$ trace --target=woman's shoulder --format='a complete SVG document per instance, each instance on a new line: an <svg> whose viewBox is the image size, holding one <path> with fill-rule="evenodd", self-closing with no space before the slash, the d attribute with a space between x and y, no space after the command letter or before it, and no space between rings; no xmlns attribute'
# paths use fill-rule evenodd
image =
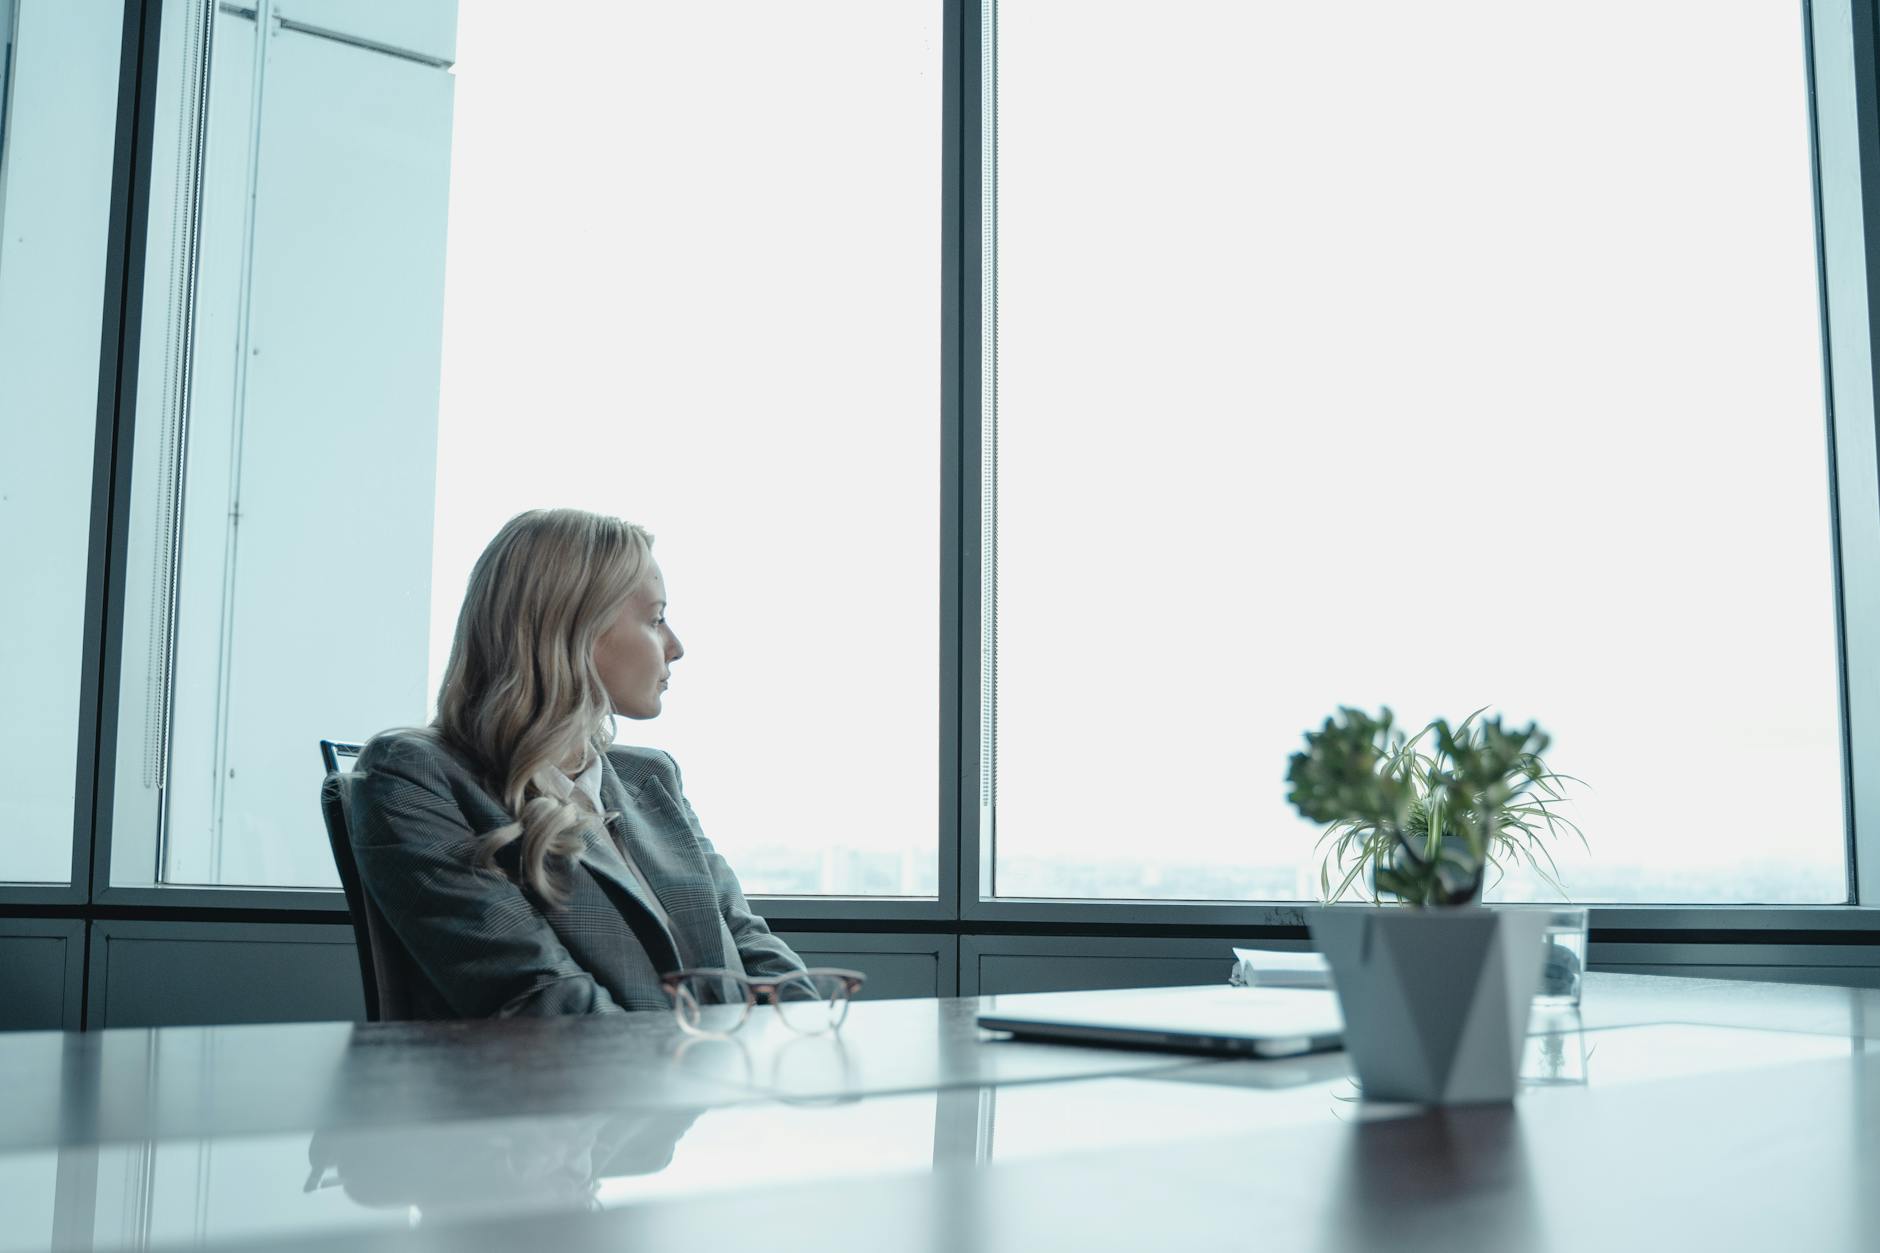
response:
<svg viewBox="0 0 1880 1253"><path fill-rule="evenodd" d="M614 744L607 751L608 759L625 787L632 791L650 778L658 778L664 783L677 782L678 769L674 758L664 750L636 745Z"/></svg>
<svg viewBox="0 0 1880 1253"><path fill-rule="evenodd" d="M356 771L394 769L402 772L415 770L442 775L457 775L470 772L469 764L431 727L400 727L384 731L372 737L361 750L354 767Z"/></svg>

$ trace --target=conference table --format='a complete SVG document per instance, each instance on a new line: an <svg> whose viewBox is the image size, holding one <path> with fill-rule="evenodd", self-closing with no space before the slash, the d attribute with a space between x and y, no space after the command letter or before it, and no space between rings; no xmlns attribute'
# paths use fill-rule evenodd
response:
<svg viewBox="0 0 1880 1253"><path fill-rule="evenodd" d="M976 1027L978 1012L1037 1005L1039 995L857 1002L839 1035L795 1036L765 1007L728 1040L687 1038L668 1016L459 1023L326 1023L0 1034L0 1249L262 1248L759 1250L1260 1248L1318 1250L1736 1248L1819 1251L1880 1245L1880 991L1592 973L1578 1013L1534 1017L1519 1096L1512 1104L1436 1109L1362 1101L1341 1052L1267 1061L1019 1042Z"/></svg>

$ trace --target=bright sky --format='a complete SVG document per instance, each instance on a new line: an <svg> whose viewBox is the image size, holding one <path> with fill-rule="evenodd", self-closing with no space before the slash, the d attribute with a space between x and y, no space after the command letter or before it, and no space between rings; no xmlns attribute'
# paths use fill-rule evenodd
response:
<svg viewBox="0 0 1880 1253"><path fill-rule="evenodd" d="M554 22L516 22L510 6L466 0L461 10L441 406L431 671L435 691L469 567L502 522L521 509L559 503L615 513L649 526L670 593L669 619L686 646L659 721L622 725L620 738L673 751L707 831L729 850L781 843L816 854L831 844L935 856L939 507L940 6L849 1L812 6L577 4Z"/></svg>
<svg viewBox="0 0 1880 1253"><path fill-rule="evenodd" d="M1284 804L1285 759L1337 704L1390 705L1412 722L1489 705L1554 732L1554 765L1596 785L1578 811L1601 864L1722 865L1761 855L1816 866L1838 896L1843 843L1829 515L1802 33L1796 6L1626 0L1561 8L1452 0L1436 5L1167 4L1145 23L1138 5L1079 2L1005 4L1000 27L1001 847L1039 857L1135 847L1147 858L1284 862L1310 850L1311 832Z"/></svg>

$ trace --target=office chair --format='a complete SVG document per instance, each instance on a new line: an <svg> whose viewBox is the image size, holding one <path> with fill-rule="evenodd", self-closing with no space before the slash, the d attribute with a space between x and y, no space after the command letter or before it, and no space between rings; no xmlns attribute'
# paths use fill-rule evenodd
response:
<svg viewBox="0 0 1880 1253"><path fill-rule="evenodd" d="M355 934L368 1020L374 1022L402 1020L410 1016L411 963L380 910L364 893L350 842L348 818L352 786L351 765L361 750L361 745L321 740L321 752L327 771L321 790L321 805L331 848Z"/></svg>

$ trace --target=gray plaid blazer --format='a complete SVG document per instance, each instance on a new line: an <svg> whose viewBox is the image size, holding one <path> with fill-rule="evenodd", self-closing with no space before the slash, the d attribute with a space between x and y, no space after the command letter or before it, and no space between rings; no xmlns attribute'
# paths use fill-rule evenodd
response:
<svg viewBox="0 0 1880 1253"><path fill-rule="evenodd" d="M671 755L655 749L615 746L603 761L602 795L608 826L630 851L672 921L670 930L657 919L638 880L598 843L609 838L596 824L585 833L588 848L576 865L560 867L573 891L565 908L552 907L518 882L519 840L497 854L497 870L476 868L477 838L513 819L466 764L427 731L407 730L379 734L359 754L352 781L348 826L363 888L382 912L427 985L411 989L414 1018L600 1014L670 1007L658 976L683 966L741 968L754 977L772 977L804 965L749 907L732 870L702 833Z"/></svg>

